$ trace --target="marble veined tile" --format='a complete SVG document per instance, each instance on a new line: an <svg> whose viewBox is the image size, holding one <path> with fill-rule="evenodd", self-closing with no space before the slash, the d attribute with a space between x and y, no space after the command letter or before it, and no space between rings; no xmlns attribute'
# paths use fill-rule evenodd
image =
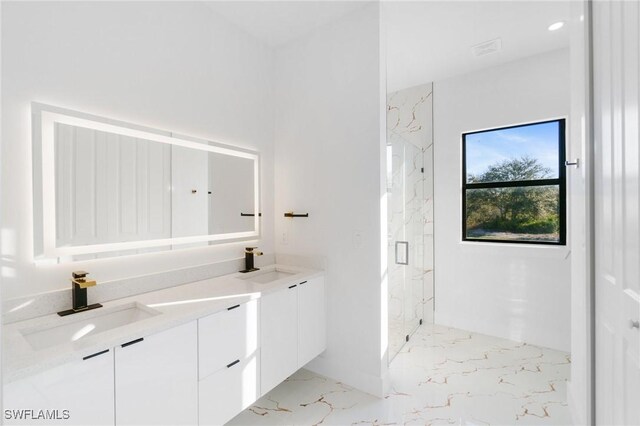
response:
<svg viewBox="0 0 640 426"><path fill-rule="evenodd" d="M391 389L385 397L380 399L354 389L346 385L303 369L297 372L231 421L230 425L368 425L372 426L393 425L567 425L571 423L566 397L566 382L569 378L570 358L568 353L431 324L425 324L420 327L390 365Z"/></svg>
<svg viewBox="0 0 640 426"><path fill-rule="evenodd" d="M431 323L433 319L433 279L427 278L427 274L433 271L433 147L432 84L425 84L390 93L387 98L387 150L391 167L388 173L388 230L389 254L387 266L389 295L389 353L391 358L396 356L404 344L406 335L411 335L420 321ZM408 243L409 251L408 265L398 265L395 261L395 244L398 240Z"/></svg>

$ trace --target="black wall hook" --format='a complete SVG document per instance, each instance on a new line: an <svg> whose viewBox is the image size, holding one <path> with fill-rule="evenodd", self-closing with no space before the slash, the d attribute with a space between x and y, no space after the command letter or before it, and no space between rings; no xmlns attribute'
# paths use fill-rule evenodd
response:
<svg viewBox="0 0 640 426"><path fill-rule="evenodd" d="M309 217L309 215L308 213L300 214L296 214L292 212L285 212L284 215L284 217L292 218L297 217Z"/></svg>

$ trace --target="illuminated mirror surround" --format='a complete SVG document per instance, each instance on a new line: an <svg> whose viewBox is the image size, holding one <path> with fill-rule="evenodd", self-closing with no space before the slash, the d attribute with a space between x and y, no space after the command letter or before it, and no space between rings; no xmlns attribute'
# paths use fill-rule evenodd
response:
<svg viewBox="0 0 640 426"><path fill-rule="evenodd" d="M260 235L259 180L259 156L257 152L163 131L38 103L32 103L34 208L34 256L36 260L51 260L55 261L76 260L91 255L110 256L183 247L187 244L256 240ZM246 216L245 220L253 223L252 229L248 230L192 235L140 240L116 241L95 244L59 245L57 215L60 211L56 205L57 192L56 179L60 175L56 173L56 131L65 126L69 126L146 141L171 145L171 152L187 152L207 154L209 158L216 157L218 164L224 163L224 156L229 156L229 166L245 160L253 161L253 188L244 189L253 193L253 209L245 212L237 212L238 217L242 213ZM208 227L220 231L219 227Z"/></svg>

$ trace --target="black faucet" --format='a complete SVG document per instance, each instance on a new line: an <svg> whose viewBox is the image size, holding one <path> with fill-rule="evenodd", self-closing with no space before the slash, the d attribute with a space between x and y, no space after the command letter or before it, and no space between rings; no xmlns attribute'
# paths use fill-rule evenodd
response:
<svg viewBox="0 0 640 426"><path fill-rule="evenodd" d="M257 247L245 247L245 269L238 272L244 273L251 272L260 270L254 266L254 256L259 256L263 255L263 252L257 250L256 251Z"/></svg>
<svg viewBox="0 0 640 426"><path fill-rule="evenodd" d="M102 307L99 303L88 305L87 298L87 288L92 287L96 285L96 281L87 279L88 272L82 271L72 272L72 309L58 312L58 315L62 316L85 311Z"/></svg>

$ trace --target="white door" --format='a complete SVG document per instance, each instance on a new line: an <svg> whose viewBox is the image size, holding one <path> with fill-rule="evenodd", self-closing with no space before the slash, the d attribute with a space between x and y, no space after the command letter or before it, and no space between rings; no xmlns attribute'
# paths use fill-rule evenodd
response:
<svg viewBox="0 0 640 426"><path fill-rule="evenodd" d="M593 3L594 75L594 108L595 168L594 172L595 194L595 264L596 296L595 300L596 378L596 423L600 425L640 425L640 362L638 322L640 318L640 204L639 109L640 69L639 64L640 42L639 35L640 11L638 2L597 1Z"/></svg>
<svg viewBox="0 0 640 426"><path fill-rule="evenodd" d="M133 341L115 348L115 369L116 425L194 425L198 423L198 409L197 322L195 321Z"/></svg>

